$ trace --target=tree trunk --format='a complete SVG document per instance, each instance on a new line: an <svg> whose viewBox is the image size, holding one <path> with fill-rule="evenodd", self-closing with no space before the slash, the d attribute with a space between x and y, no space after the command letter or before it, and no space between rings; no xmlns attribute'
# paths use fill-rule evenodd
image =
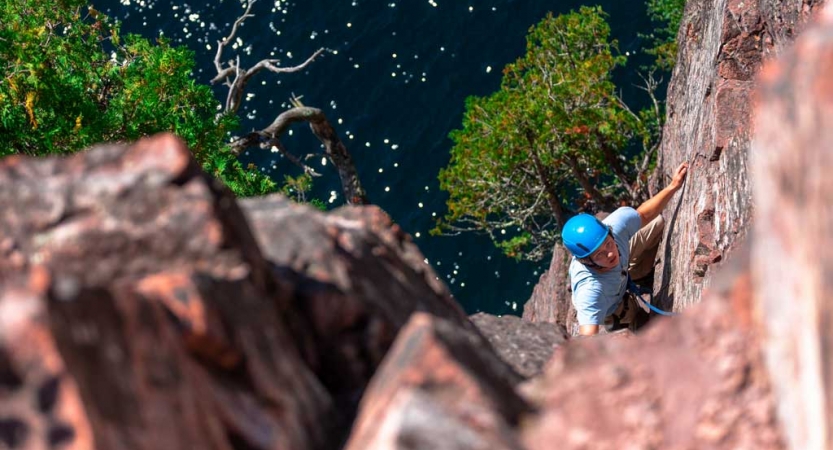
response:
<svg viewBox="0 0 833 450"><path fill-rule="evenodd" d="M579 184L591 198L593 200L599 205L604 205L607 203L603 195L595 187L590 181L580 166L576 158L572 156L567 156L566 159L575 177Z"/></svg>
<svg viewBox="0 0 833 450"><path fill-rule="evenodd" d="M337 167L342 184L343 193L347 202L351 204L370 204L365 191L361 186L358 174L350 154L330 123L319 109L319 114L315 116L315 119L310 121L310 128L316 136L324 145L328 156L335 166Z"/></svg>
<svg viewBox="0 0 833 450"><path fill-rule="evenodd" d="M631 198L632 203L637 204L645 200L646 199L640 198L639 192L633 185L633 180L629 180L626 172L616 152L609 145L603 145L602 150L606 163L609 165L612 171L622 185L627 191Z"/></svg>
<svg viewBox="0 0 833 450"><path fill-rule="evenodd" d="M530 145L530 153L533 159L536 171L540 180L546 189L548 201L552 212L556 219L558 228L561 229L566 222L566 215L557 192L556 187L552 180L546 173L546 169L541 161L534 143L534 139L528 135L527 138Z"/></svg>

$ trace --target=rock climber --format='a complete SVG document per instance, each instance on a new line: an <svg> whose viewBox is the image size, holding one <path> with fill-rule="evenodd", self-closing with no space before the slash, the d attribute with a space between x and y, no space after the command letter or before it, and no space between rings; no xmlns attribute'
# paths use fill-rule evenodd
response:
<svg viewBox="0 0 833 450"><path fill-rule="evenodd" d="M573 256L569 269L572 291L572 301L577 312L580 335L593 335L599 332L600 326L605 325L609 331L626 326L634 330L641 310L632 296L625 297L629 274L632 281L651 276L657 248L664 228L664 220L661 213L675 193L683 187L689 164L684 162L675 170L670 184L635 209L631 207L620 207L601 221L590 214L578 214L567 221L562 230L562 241Z"/></svg>

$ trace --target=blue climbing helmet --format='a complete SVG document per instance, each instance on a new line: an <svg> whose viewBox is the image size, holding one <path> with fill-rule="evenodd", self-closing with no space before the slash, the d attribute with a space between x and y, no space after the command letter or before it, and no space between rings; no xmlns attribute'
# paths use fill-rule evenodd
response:
<svg viewBox="0 0 833 450"><path fill-rule="evenodd" d="M607 236L609 231L608 227L595 217L589 214L581 213L569 219L562 229L562 241L567 248L575 257L580 259L587 258L601 246Z"/></svg>

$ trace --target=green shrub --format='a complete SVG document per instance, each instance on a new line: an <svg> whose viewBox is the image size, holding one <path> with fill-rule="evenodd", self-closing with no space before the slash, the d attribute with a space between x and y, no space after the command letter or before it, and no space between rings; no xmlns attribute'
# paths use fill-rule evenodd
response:
<svg viewBox="0 0 833 450"><path fill-rule="evenodd" d="M154 43L136 35L120 36L118 25L80 0L0 0L0 98L0 155L19 154L36 155L69 154L103 141L133 141L147 135L164 131L172 132L184 139L196 158L208 171L221 179L239 196L259 195L274 191L277 187L268 177L253 169L241 167L225 143L226 136L236 125L236 117L218 115L219 105L208 86L197 84L193 77L194 55L185 48L171 46L167 40L159 39Z"/></svg>

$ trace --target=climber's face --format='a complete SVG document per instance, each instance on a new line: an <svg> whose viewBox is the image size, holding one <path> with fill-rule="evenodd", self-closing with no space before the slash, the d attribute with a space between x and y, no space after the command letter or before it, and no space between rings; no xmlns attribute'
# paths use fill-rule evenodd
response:
<svg viewBox="0 0 833 450"><path fill-rule="evenodd" d="M619 252L615 242L612 236L608 235L600 248L590 256L592 262L604 269L609 269L615 267L619 264Z"/></svg>

